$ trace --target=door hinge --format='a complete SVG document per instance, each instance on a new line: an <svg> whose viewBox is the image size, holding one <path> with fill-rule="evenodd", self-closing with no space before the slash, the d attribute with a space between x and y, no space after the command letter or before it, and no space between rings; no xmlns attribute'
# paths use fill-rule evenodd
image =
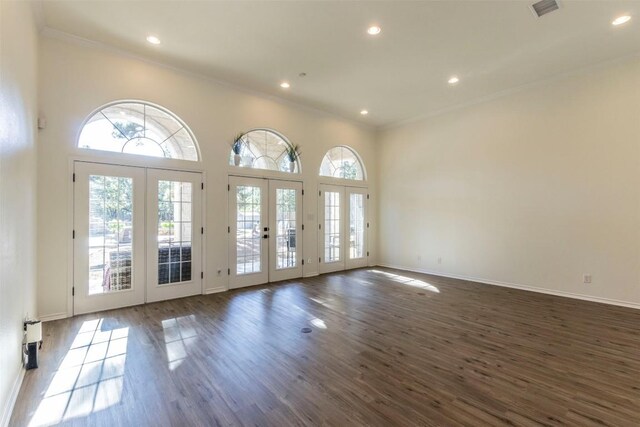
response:
<svg viewBox="0 0 640 427"><path fill-rule="evenodd" d="M304 189L302 189L302 196L304 196Z"/></svg>
<svg viewBox="0 0 640 427"><path fill-rule="evenodd" d="M230 184L228 184L228 191L230 191Z"/></svg>
<svg viewBox="0 0 640 427"><path fill-rule="evenodd" d="M228 233L230 233L230 226L228 226Z"/></svg>
<svg viewBox="0 0 640 427"><path fill-rule="evenodd" d="M205 278L204 277L204 273L202 271L201 273L201 279Z"/></svg>
<svg viewBox="0 0 640 427"><path fill-rule="evenodd" d="M75 296L75 287L72 287L72 296Z"/></svg>
<svg viewBox="0 0 640 427"><path fill-rule="evenodd" d="M201 183L201 190L204 190L204 183Z"/></svg>
<svg viewBox="0 0 640 427"><path fill-rule="evenodd" d="M75 239L75 230L73 230L72 233L72 239Z"/></svg>
<svg viewBox="0 0 640 427"><path fill-rule="evenodd" d="M371 227L370 226L369 222L368 224L367 222L367 228Z"/></svg>
<svg viewBox="0 0 640 427"><path fill-rule="evenodd" d="M204 234L204 229L205 228L201 227L201 234Z"/></svg>
<svg viewBox="0 0 640 427"><path fill-rule="evenodd" d="M230 275L230 268L228 268L228 275Z"/></svg>
<svg viewBox="0 0 640 427"><path fill-rule="evenodd" d="M75 182L76 180L76 175L74 172L72 175L72 181Z"/></svg>
<svg viewBox="0 0 640 427"><path fill-rule="evenodd" d="M319 195L320 197L322 192L320 191L319 191Z"/></svg>
<svg viewBox="0 0 640 427"><path fill-rule="evenodd" d="M319 228L320 231L322 226L321 224L318 224Z"/></svg>
<svg viewBox="0 0 640 427"><path fill-rule="evenodd" d="M321 263L321 257L319 257L319 263Z"/></svg>
<svg viewBox="0 0 640 427"><path fill-rule="evenodd" d="M304 265L304 259L302 259L301 262L302 265Z"/></svg>
<svg viewBox="0 0 640 427"><path fill-rule="evenodd" d="M370 254L368 250L367 252L367 256L371 255Z"/></svg>
<svg viewBox="0 0 640 427"><path fill-rule="evenodd" d="M371 198L370 197L369 193L368 195L367 193L367 199Z"/></svg>
<svg viewBox="0 0 640 427"><path fill-rule="evenodd" d="M303 225L302 223L301 228L304 232L304 224Z"/></svg>

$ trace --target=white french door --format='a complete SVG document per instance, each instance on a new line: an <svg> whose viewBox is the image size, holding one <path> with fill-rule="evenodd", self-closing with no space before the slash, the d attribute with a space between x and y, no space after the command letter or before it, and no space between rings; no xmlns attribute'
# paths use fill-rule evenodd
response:
<svg viewBox="0 0 640 427"><path fill-rule="evenodd" d="M201 249L202 205L201 174L83 162L74 162L74 287L73 292L74 314L94 312L201 293Z"/></svg>
<svg viewBox="0 0 640 427"><path fill-rule="evenodd" d="M319 189L319 248L320 258L319 273L325 273L367 266L368 262L368 216L367 190L363 188L336 185L320 184Z"/></svg>
<svg viewBox="0 0 640 427"><path fill-rule="evenodd" d="M140 168L76 162L74 169L74 314L79 314L141 304L145 302L145 200L145 170Z"/></svg>
<svg viewBox="0 0 640 427"><path fill-rule="evenodd" d="M346 248L346 256L345 260L347 269L364 267L368 265L368 258L369 254L368 249L368 194L367 189L354 187L345 187L346 215L346 231L345 235L348 236L348 247Z"/></svg>
<svg viewBox="0 0 640 427"><path fill-rule="evenodd" d="M269 282L277 281L295 278L302 276L302 248L301 244L302 228L302 182L269 180Z"/></svg>
<svg viewBox="0 0 640 427"><path fill-rule="evenodd" d="M298 182L231 176L229 180L229 226L230 288L237 288L265 283L271 281L285 280L302 276L301 236L302 232L302 183Z"/></svg>
<svg viewBox="0 0 640 427"><path fill-rule="evenodd" d="M147 302L151 302L200 294L202 290L201 281L202 214L201 187L202 180L200 173L148 169L147 175Z"/></svg>

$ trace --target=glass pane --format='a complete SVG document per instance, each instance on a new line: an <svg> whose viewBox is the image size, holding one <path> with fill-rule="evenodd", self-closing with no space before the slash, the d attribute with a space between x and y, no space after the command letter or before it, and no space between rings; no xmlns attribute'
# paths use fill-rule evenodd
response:
<svg viewBox="0 0 640 427"><path fill-rule="evenodd" d="M159 180L158 185L158 285L191 281L191 264L192 220L192 186L191 182L167 181Z"/></svg>
<svg viewBox="0 0 640 427"><path fill-rule="evenodd" d="M83 127L79 140L78 146L82 148L120 152L140 155L197 161L198 157L194 139L178 119L167 111L142 103L122 103L106 107L92 116Z"/></svg>
<svg viewBox="0 0 640 427"><path fill-rule="evenodd" d="M340 260L340 192L324 192L325 198L325 219L324 224L325 258L324 262L334 262Z"/></svg>
<svg viewBox="0 0 640 427"><path fill-rule="evenodd" d="M229 164L243 167L247 167L257 169L264 169L290 173L299 173L298 162L290 162L287 152L290 145L285 139L275 132L266 130L255 130L245 133L241 139L242 145L239 155L239 164L236 164L235 152L231 151L229 159Z"/></svg>
<svg viewBox="0 0 640 427"><path fill-rule="evenodd" d="M350 194L350 238L349 255L350 259L364 258L364 231L365 226L364 221L364 194Z"/></svg>
<svg viewBox="0 0 640 427"><path fill-rule="evenodd" d="M345 179L356 180L364 180L364 174L362 166L354 151L347 147L338 146L333 148L328 151L323 159L320 170L320 175Z"/></svg>
<svg viewBox="0 0 640 427"><path fill-rule="evenodd" d="M89 175L89 284L88 291L89 295L132 289L132 277L133 211L133 178Z"/></svg>
<svg viewBox="0 0 640 427"><path fill-rule="evenodd" d="M296 202L296 190L292 189L276 189L276 255L277 259L276 264L276 269L292 268L296 266Z"/></svg>
<svg viewBox="0 0 640 427"><path fill-rule="evenodd" d="M260 272L262 271L261 259L261 191L260 187L246 186L238 186L236 190L236 204L237 208L236 225L237 232L236 241L237 256L236 263L236 274L239 275Z"/></svg>

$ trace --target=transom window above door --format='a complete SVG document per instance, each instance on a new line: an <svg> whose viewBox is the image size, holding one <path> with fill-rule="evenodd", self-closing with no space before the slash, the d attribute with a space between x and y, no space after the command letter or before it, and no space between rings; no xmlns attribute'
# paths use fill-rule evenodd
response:
<svg viewBox="0 0 640 427"><path fill-rule="evenodd" d="M365 180L365 174L363 165L359 157L355 151L348 147L344 146L337 146L330 149L325 155L321 164L319 175L329 177L352 180Z"/></svg>
<svg viewBox="0 0 640 427"><path fill-rule="evenodd" d="M245 133L238 137L239 144L230 151L229 164L236 166L257 169L269 170L290 173L300 173L301 167L297 152L294 155L291 151L296 151L294 146L283 136L276 132L268 129L256 129ZM291 153L295 156L294 161L291 161Z"/></svg>
<svg viewBox="0 0 640 427"><path fill-rule="evenodd" d="M197 143L188 127L176 116L162 107L139 101L126 101L113 103L103 107L90 116L83 126L78 143L78 148L115 152L138 155L193 161L199 161Z"/></svg>

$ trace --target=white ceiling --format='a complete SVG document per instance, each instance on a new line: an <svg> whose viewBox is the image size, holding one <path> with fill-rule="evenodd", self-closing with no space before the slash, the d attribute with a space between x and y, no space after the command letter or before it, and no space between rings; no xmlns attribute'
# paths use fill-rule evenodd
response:
<svg viewBox="0 0 640 427"><path fill-rule="evenodd" d="M258 1L67 1L49 0L42 3L45 26L126 50L136 54L269 94L276 95L377 126L383 126L430 114L516 87L599 62L640 51L640 1L561 1L561 9L541 18L534 17L527 1L440 1L436 2ZM613 27L610 21L622 14L631 14L635 18L621 27ZM381 25L382 33L374 38L365 33L371 24ZM152 46L144 40L148 34L156 34L162 41L161 46ZM455 73L462 81L451 88L446 80ZM281 80L291 81L291 88L285 91L278 86ZM362 109L370 110L367 117L359 116ZM306 78L298 77L299 72L307 72Z"/></svg>

